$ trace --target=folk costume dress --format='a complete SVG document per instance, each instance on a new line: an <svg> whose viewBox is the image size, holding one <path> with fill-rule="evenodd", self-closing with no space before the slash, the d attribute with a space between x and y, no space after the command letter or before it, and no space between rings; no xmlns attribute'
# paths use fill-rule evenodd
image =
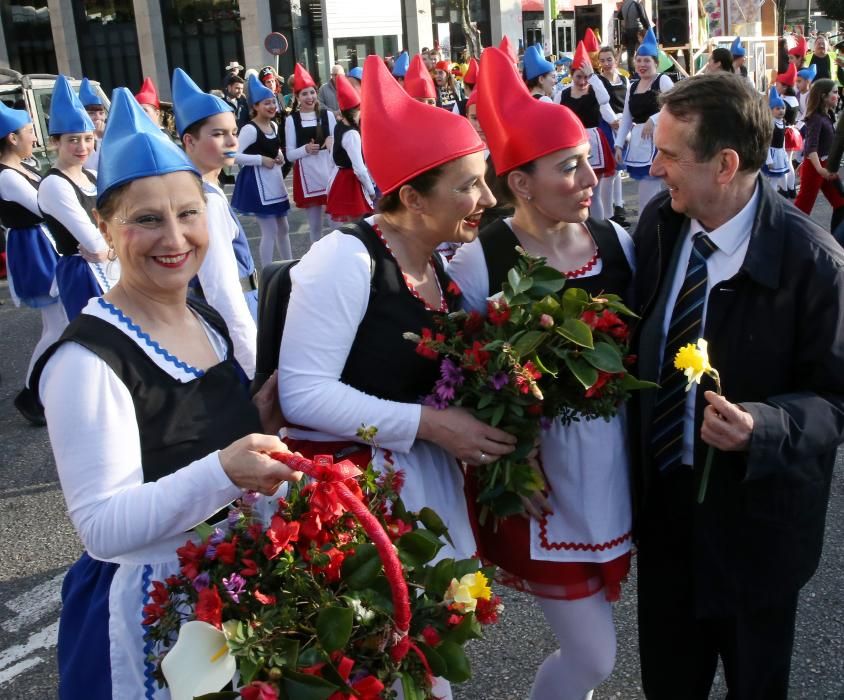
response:
<svg viewBox="0 0 844 700"><path fill-rule="evenodd" d="M234 210L243 215L276 217L285 216L290 209L289 196L281 173L282 167L276 163L272 168L267 168L262 165L262 157L276 158L281 148L281 141L276 123L270 122L270 132L266 132L253 121L249 121L238 133L238 153L235 160L241 167L237 177L231 203Z"/></svg>
<svg viewBox="0 0 844 700"><path fill-rule="evenodd" d="M548 497L552 511L540 519L512 517L499 522L497 531L476 530L481 557L491 556L500 569L500 582L542 597L568 600L588 597L603 589L609 600L619 599L621 581L629 571L632 524L626 420L624 408L611 421L596 420L575 422L565 426L559 419L542 431L539 455L542 471L548 485ZM488 297L499 292L509 269L517 263L516 246L520 244L511 227L511 219L503 219L483 229L478 239L461 247L449 266L449 273L463 291L463 308L485 314ZM595 256L584 268L566 273L566 287L578 287L594 295L606 292L627 296L632 279L633 241L621 227L609 221L589 220L585 224L595 243ZM467 478L467 499L473 512L478 488L470 472Z"/></svg>
<svg viewBox="0 0 844 700"><path fill-rule="evenodd" d="M631 177L638 180L650 177L649 172L656 150L652 138L646 139L642 135L645 123L659 113L658 95L671 89L673 83L667 75L657 75L648 90L641 93L636 92L641 78L631 79L617 138L617 144L625 144L629 134L629 140L624 151L624 159L625 168Z"/></svg>
<svg viewBox="0 0 844 700"><path fill-rule="evenodd" d="M417 355L414 344L403 337L405 331L420 334L423 328L432 328L435 315L457 310L460 306L437 255L430 259L443 296L439 308L429 308L410 286L371 217L359 223L360 233L333 232L315 244L291 272L292 288L280 353L279 388L286 416L293 423L285 440L290 449L310 457L317 453L344 456L364 465L371 460L376 470L397 469L406 475L402 498L408 510L417 511L426 506L434 508L447 525L455 547L445 546L438 556L464 558L474 555L475 543L469 527L460 466L455 458L435 444L415 439L421 415L421 398L431 392L439 374L439 362ZM362 425L376 427L375 447L361 444L355 434Z"/></svg>
<svg viewBox="0 0 844 700"><path fill-rule="evenodd" d="M256 329L258 299L257 290L257 273L244 230L223 191L217 184L203 180L203 187L206 197L206 215L209 233L209 248L192 289L222 315L232 336L238 361L250 377L255 375ZM220 98L202 91L181 68L174 71L172 87L173 103L177 130L181 138L191 126L218 114L233 112L230 104Z"/></svg>
<svg viewBox="0 0 844 700"><path fill-rule="evenodd" d="M221 317L204 303L192 300L187 304L203 328L219 362L205 370L192 367L159 345L119 308L101 298L92 299L59 340L40 358L32 377L46 409L51 442L69 515L86 549L63 583L63 605L58 637L59 693L60 700L169 699L169 691L158 689L149 655L153 646L144 639L144 606L151 603L152 581L162 580L179 571L177 549L194 538L190 531L202 521L215 523L225 519L224 508L242 493L223 471L218 451L240 437L261 429L257 411L250 402L245 375L233 356L232 344ZM117 89L112 105L113 115L104 134L105 149L114 159L103 163L99 196L130 180L182 170L197 173L185 155L149 121L126 88Z"/></svg>
<svg viewBox="0 0 844 700"><path fill-rule="evenodd" d="M293 172L294 202L298 208L305 208L325 205L327 201L327 190L333 162L332 153L324 147L327 138L333 136L336 125L336 119L333 113L326 110L315 112L303 112L296 110L290 116L285 123L287 149L286 158L294 163ZM305 147L311 140L322 147L317 154L309 155Z"/></svg>
<svg viewBox="0 0 844 700"><path fill-rule="evenodd" d="M59 294L69 320L73 320L92 297L99 296L110 289L119 280L120 268L118 261L87 263L79 252L80 244L91 252L104 253L109 250L94 221L93 214L96 198L96 173L86 169L81 170L88 185L79 185L58 168L51 168L41 182L38 192L38 204L61 257L57 263L56 274ZM64 76L59 76L54 87L51 104L49 131L54 136L65 134L93 132L93 124Z"/></svg>
<svg viewBox="0 0 844 700"><path fill-rule="evenodd" d="M357 126L339 122L334 129L333 158L335 167L329 182L326 210L333 221L341 222L357 220L372 213L375 194L375 186L363 159L360 132ZM360 96L345 76L340 75L336 77L338 98L341 110L346 111L359 106Z"/></svg>
<svg viewBox="0 0 844 700"><path fill-rule="evenodd" d="M43 223L44 219L38 206L37 197L40 175L26 166L27 174L0 163L0 222L6 229L7 272L11 297L16 305L22 304L35 308L50 306L58 302L58 293L55 278L58 255Z"/></svg>
<svg viewBox="0 0 844 700"><path fill-rule="evenodd" d="M445 520L454 544L440 550L439 556L470 557L476 549L462 492L462 473L456 459L439 446L416 438L422 413L421 399L433 390L440 364L415 352L415 344L403 338L404 332L420 332L431 325L435 315L458 309L458 290L450 284L434 251L429 264L442 294L437 308L431 308L413 291L378 228L374 217L330 234L313 246L291 273L292 287L279 361L279 392L290 426L288 444L312 454L318 451L372 461L378 470L391 466L406 473L402 497L410 511L429 505ZM387 195L415 176L468 154L482 152L484 146L467 120L439 108L417 102L402 90L377 56L367 57L362 102L373 107L362 122L364 157L378 187ZM402 122L405 138L395 143L377 138L389 125ZM361 425L376 427L375 446L363 444L356 434ZM421 137L432 131L443 135L433 143Z"/></svg>

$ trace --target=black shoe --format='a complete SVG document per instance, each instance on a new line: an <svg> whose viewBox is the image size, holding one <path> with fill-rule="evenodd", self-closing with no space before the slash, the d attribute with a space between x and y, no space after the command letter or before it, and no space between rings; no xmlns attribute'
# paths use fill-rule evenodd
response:
<svg viewBox="0 0 844 700"><path fill-rule="evenodd" d="M34 391L26 387L14 398L14 405L21 415L32 424L38 426L46 426L46 421L43 407Z"/></svg>
<svg viewBox="0 0 844 700"><path fill-rule="evenodd" d="M777 188L777 193L783 197L785 198L789 198L789 192L780 188Z"/></svg>
<svg viewBox="0 0 844 700"><path fill-rule="evenodd" d="M615 206L613 215L610 219L623 226L627 223L625 210L623 206Z"/></svg>
<svg viewBox="0 0 844 700"><path fill-rule="evenodd" d="M790 189L787 194L788 198L793 200L796 199L797 193L796 189Z"/></svg>

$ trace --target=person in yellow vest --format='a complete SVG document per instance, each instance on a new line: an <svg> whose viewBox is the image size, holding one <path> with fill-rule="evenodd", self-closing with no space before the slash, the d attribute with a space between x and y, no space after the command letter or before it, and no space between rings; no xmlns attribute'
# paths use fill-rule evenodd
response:
<svg viewBox="0 0 844 700"><path fill-rule="evenodd" d="M816 79L830 79L836 82L836 86L840 85L838 78L838 67L844 65L844 56L839 57L835 51L830 46L828 38L823 34L819 34L815 40L813 51L807 53L804 64L807 67L815 64L817 70Z"/></svg>

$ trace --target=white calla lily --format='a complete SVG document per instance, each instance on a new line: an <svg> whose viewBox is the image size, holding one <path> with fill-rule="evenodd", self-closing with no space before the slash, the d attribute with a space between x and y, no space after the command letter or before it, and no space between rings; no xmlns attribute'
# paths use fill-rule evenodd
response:
<svg viewBox="0 0 844 700"><path fill-rule="evenodd" d="M176 643L162 661L161 668L169 687L172 700L191 700L198 696L219 691L232 680L237 669L235 658L229 651L226 634L210 624L199 621L191 621L182 626Z"/></svg>

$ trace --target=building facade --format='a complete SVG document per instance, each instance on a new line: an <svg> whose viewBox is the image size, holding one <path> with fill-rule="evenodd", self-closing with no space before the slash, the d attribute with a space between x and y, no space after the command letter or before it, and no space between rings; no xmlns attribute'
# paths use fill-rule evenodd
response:
<svg viewBox="0 0 844 700"><path fill-rule="evenodd" d="M338 62L348 69L361 63L367 54L392 55L405 48L412 53L439 43L456 59L465 43L455 0L251 0L0 0L0 66L24 73L62 73L76 77L87 76L100 82L107 91L121 85L137 91L145 75L153 78L164 100L169 98L172 69L181 66L206 90L220 87L227 63L235 60L250 68L276 64L281 75L291 75L295 60L303 63L317 79L327 77L331 63ZM496 43L506 34L516 46L524 40L522 0L467 0L484 45ZM270 32L281 32L288 41L289 51L276 58L265 49L264 40Z"/></svg>

